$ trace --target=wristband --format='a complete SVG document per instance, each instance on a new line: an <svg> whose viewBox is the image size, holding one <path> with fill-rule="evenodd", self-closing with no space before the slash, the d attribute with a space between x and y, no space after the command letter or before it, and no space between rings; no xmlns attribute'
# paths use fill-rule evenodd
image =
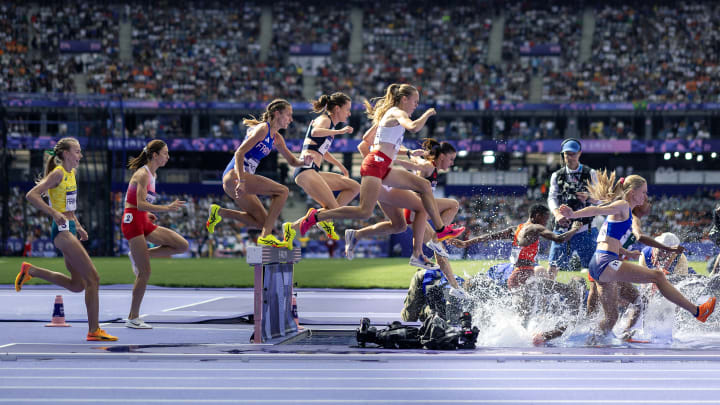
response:
<svg viewBox="0 0 720 405"><path fill-rule="evenodd" d="M410 158L411 158L411 154L410 150L406 150L407 157Z"/></svg>

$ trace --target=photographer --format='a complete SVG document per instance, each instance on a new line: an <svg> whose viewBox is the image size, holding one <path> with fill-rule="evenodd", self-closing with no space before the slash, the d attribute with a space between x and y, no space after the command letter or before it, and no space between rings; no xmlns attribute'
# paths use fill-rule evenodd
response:
<svg viewBox="0 0 720 405"><path fill-rule="evenodd" d="M595 203L589 195L587 186L589 181L595 181L597 177L595 170L579 163L582 152L581 142L576 139L568 138L561 144L561 154L565 165L551 175L548 199L548 205L555 218L554 233L559 234L569 231L571 225L570 221L559 213L558 208L564 204L570 207L574 210L578 210ZM550 250L549 263L550 278L554 279L559 268L566 271L570 270L569 263L574 251L578 254L583 268L587 268L595 249L595 243L598 233L597 229L592 228L593 217L581 218L583 225L568 242L552 242Z"/></svg>

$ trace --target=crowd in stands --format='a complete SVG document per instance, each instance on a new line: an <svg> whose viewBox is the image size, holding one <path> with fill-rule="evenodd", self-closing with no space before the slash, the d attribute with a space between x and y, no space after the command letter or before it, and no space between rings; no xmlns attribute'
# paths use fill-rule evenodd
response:
<svg viewBox="0 0 720 405"><path fill-rule="evenodd" d="M262 4L227 5L213 2L164 3L158 6L144 3L103 2L90 4L74 0L58 3L4 3L0 5L0 90L13 92L66 93L75 91L74 73L87 74L87 92L121 94L127 98L159 100L262 101L277 97L303 101L303 74L314 74L318 92L345 90L356 100L381 95L388 82L410 82L421 88L421 97L445 106L457 101L489 102L528 101L532 77L543 79L542 100L552 102L582 101L587 102L668 101L717 102L720 94L718 79L720 4L698 1L659 5L643 2L587 3L595 22L589 54L581 61L581 42L585 9L562 2L525 1L495 7L493 2L386 2L381 9L361 2L338 7L295 1L276 2L270 6L272 39L265 50L260 41ZM293 44L330 44L329 64L309 73L288 51ZM100 53L67 56L59 51L59 40L101 40L102 49ZM359 62L350 62L353 6L362 11L362 51ZM501 60L489 63L490 32L499 15L504 16ZM528 57L520 54L520 47L559 44L559 55L552 57ZM120 55L122 25L130 25L130 58Z"/></svg>
<svg viewBox="0 0 720 405"><path fill-rule="evenodd" d="M232 209L234 204L227 196L211 195L201 197L190 195L172 195L160 194L161 203L179 199L187 201L187 207L181 211L157 214L157 224L173 229L185 237L195 241L193 255L207 255L210 239L217 254L226 255L243 255L246 246L253 243L258 234L239 223L224 220L217 228L214 235L209 236L205 228L206 217L210 204L217 203ZM643 228L646 233L655 236L665 232L672 232L678 235L683 242L698 242L707 240L707 233L712 220L712 212L720 195L720 191L704 191L692 196L672 196L652 197L652 212L643 219ZM471 198L463 197L458 199L461 207L454 222L467 226L466 238L483 233L505 229L525 221L529 206L537 202L545 204L545 196L537 195L529 197L523 196L479 195ZM9 200L10 218L9 237L23 240L47 238L50 233L50 220L27 203L21 190L12 187ZM119 254L122 238L120 227L123 207L124 193L112 193L114 227L113 235ZM373 217L366 221L356 220L336 221L336 226L341 236L344 229L351 228L355 229L384 220L381 211L377 208ZM306 237L299 240L303 243L312 240L325 240L324 233L314 227ZM314 202L295 196L288 200L289 207L296 204L309 205ZM282 221L293 219L280 217L278 227ZM82 207L78 215L82 221Z"/></svg>

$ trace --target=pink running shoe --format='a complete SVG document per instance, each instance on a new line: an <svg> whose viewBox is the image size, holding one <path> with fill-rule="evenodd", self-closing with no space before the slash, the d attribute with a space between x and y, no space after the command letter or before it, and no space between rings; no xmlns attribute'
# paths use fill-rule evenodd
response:
<svg viewBox="0 0 720 405"><path fill-rule="evenodd" d="M300 233L303 237L317 222L317 210L314 208L310 208L300 224Z"/></svg>
<svg viewBox="0 0 720 405"><path fill-rule="evenodd" d="M462 227L452 228L456 224L452 224L444 227L442 231L437 234L438 241L443 241L451 238L455 238L462 234L466 228L461 226Z"/></svg>

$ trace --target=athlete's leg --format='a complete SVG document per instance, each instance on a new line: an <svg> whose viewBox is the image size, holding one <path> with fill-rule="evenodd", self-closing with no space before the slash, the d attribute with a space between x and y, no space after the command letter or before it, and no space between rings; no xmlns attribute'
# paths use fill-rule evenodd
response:
<svg viewBox="0 0 720 405"><path fill-rule="evenodd" d="M425 209L437 230L444 228L445 224L440 216L437 204L433 195L431 186L429 181L416 175L404 170L391 170L382 183L395 188L407 189L419 193Z"/></svg>
<svg viewBox="0 0 720 405"><path fill-rule="evenodd" d="M149 258L165 257L169 257L175 254L180 254L186 252L189 248L188 242L179 234L167 228L159 226L156 229L146 236L146 240L158 246L149 249Z"/></svg>
<svg viewBox="0 0 720 405"><path fill-rule="evenodd" d="M55 246L62 251L67 268L70 272L73 279L77 279L81 280L85 291L85 301L88 319L89 332L93 332L99 328L99 296L98 292L99 284L99 275L86 251L78 239L71 232L60 232L55 239ZM76 281L73 281L73 285L77 287Z"/></svg>
<svg viewBox="0 0 720 405"><path fill-rule="evenodd" d="M260 238L272 234L275 224L288 197L289 191L287 187L265 177L253 174L245 176L245 197L255 196L255 199L246 197L243 208L247 207L247 213L257 219L260 214L258 205L260 202L255 195L269 195L271 198L271 202L264 219Z"/></svg>
<svg viewBox="0 0 720 405"><path fill-rule="evenodd" d="M339 191L336 200L338 206L345 206L359 194L361 185L354 180L336 173L326 172L320 172L319 174L327 184L332 191Z"/></svg>
<svg viewBox="0 0 720 405"><path fill-rule="evenodd" d="M135 319L139 317L140 308L149 280L151 274L150 255L145 236L141 234L128 240L129 249L137 272L136 278L133 287L130 311L128 315L128 319Z"/></svg>

